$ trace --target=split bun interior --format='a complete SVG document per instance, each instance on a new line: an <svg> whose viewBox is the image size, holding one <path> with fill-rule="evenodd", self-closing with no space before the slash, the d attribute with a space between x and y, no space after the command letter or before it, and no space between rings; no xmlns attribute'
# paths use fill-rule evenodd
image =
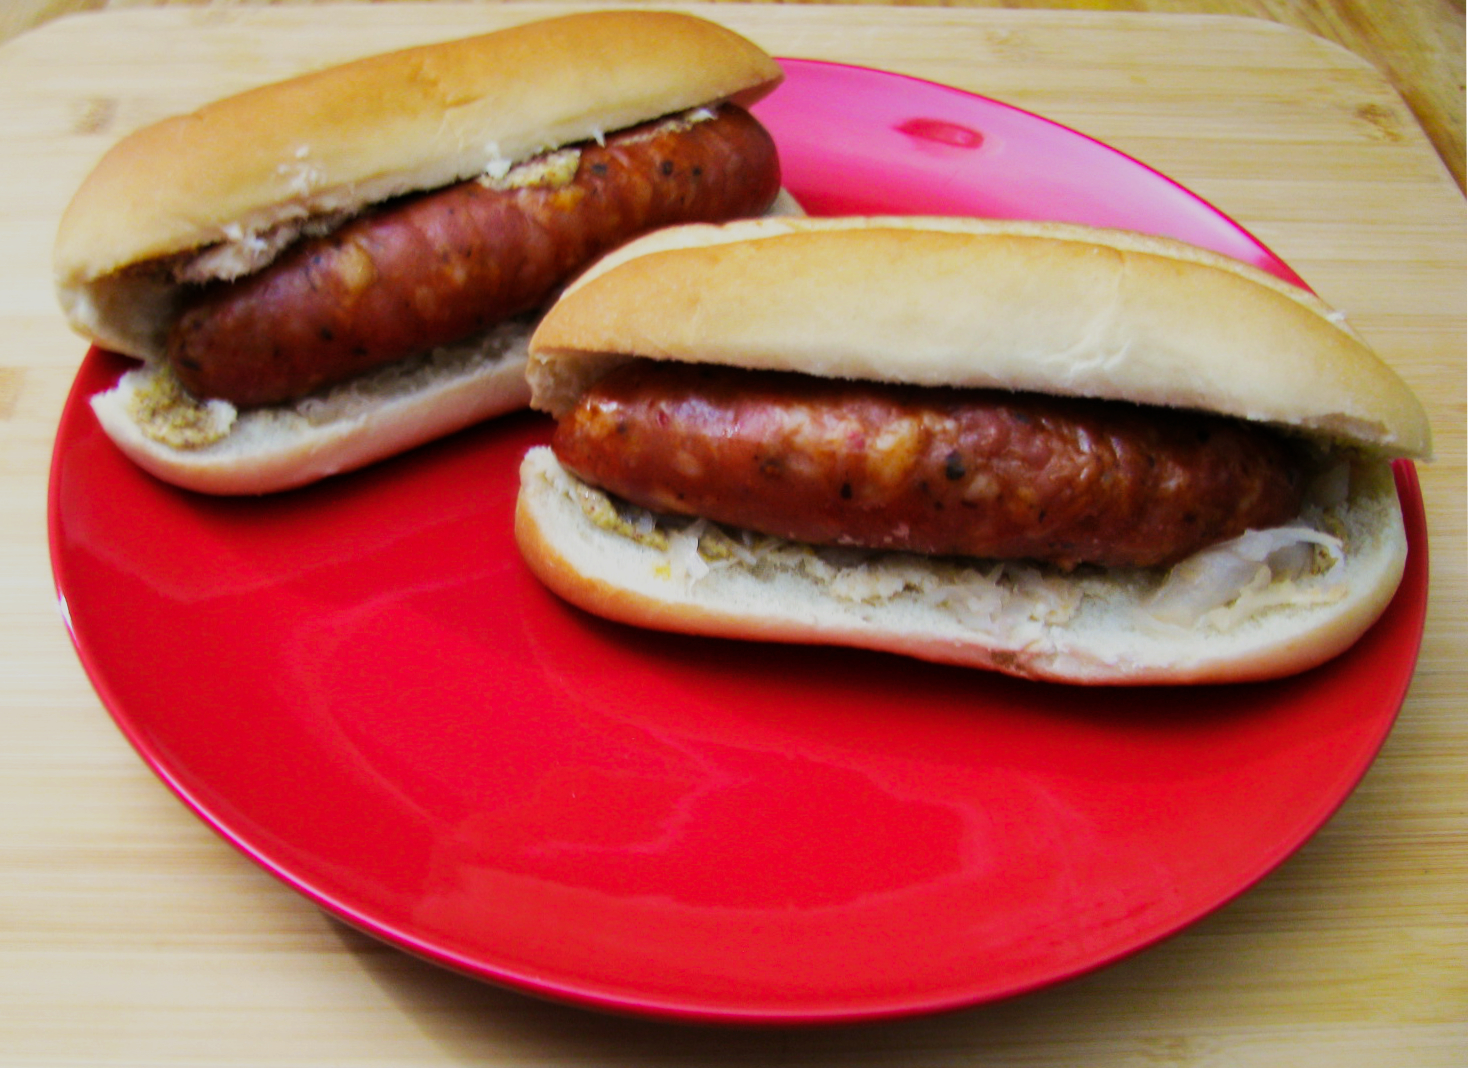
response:
<svg viewBox="0 0 1468 1068"><path fill-rule="evenodd" d="M532 448L522 463L515 529L522 556L547 587L572 604L606 618L650 629L734 639L856 647L1053 682L1098 685L1233 683L1282 677L1313 667L1348 649L1382 613L1402 580L1407 544L1391 468L1383 463L1355 473L1351 507L1340 510L1342 541L1350 553L1324 582L1298 582L1288 599L1248 618L1173 622L1152 612L1162 577L1149 573L1088 570L1067 576L1022 563L933 561L905 554L825 551L757 538L730 551L716 539L714 560L695 560L696 545L710 536L706 525L676 525L664 546L628 537L629 519L618 528L589 518L617 506L561 468L549 447Z"/></svg>

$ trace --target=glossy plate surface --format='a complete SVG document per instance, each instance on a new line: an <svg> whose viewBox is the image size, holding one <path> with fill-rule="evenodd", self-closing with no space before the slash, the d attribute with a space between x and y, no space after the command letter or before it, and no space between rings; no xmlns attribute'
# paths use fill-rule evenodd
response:
<svg viewBox="0 0 1468 1068"><path fill-rule="evenodd" d="M94 350L84 361L58 432L49 506L57 587L82 661L103 701L141 756L204 821L274 874L345 921L449 967L526 991L604 1008L693 1019L771 1022L857 1020L971 1004L1037 988L1111 961L1177 931L1246 888L1308 839L1350 792L1384 740L1410 682L1423 623L1427 575L1420 493L1411 466L1398 467L1413 551L1404 585L1386 615L1359 645L1327 667L1284 682L1228 688L1081 691L840 649L772 647L644 633L595 619L559 603L529 576L512 544L511 517L520 454L547 436L548 421L528 413L483 426L369 470L269 500L215 500L166 488L126 463L97 428L85 399L114 380L124 361ZM781 144L790 188L816 212L980 213L1061 218L1169 233L1290 273L1237 226L1160 175L1076 133L986 99L880 72L792 60L788 84L758 110Z"/></svg>

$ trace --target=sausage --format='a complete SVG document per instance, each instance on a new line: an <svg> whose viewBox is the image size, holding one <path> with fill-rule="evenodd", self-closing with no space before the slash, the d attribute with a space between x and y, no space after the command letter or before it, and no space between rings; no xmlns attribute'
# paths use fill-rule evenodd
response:
<svg viewBox="0 0 1468 1068"><path fill-rule="evenodd" d="M1044 560L1068 570L1082 564L1143 567L1168 564L1247 529L1281 525L1298 513L1305 481L1302 455L1277 433L1228 418L1114 402L995 391L881 385L721 367L634 360L607 374L557 426L551 446L565 468L616 496L654 511L700 517L802 542L990 558Z"/></svg>
<svg viewBox="0 0 1468 1068"><path fill-rule="evenodd" d="M289 401L364 371L463 338L513 316L536 310L588 262L640 233L674 223L714 221L764 212L780 190L780 173L773 140L753 117L727 104L712 117L645 124L580 147L573 178L555 177L553 164L568 157L552 153L546 165L551 178L511 188L476 179L383 205L324 236L301 240L270 266L237 282L211 284L192 294L170 332L166 356L186 389L198 398L223 398L244 407Z"/></svg>

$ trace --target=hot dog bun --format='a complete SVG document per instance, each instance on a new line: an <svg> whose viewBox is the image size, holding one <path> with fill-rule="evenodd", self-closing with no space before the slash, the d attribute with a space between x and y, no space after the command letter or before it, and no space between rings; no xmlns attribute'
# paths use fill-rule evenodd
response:
<svg viewBox="0 0 1468 1068"><path fill-rule="evenodd" d="M1204 553L1174 571L1085 568L1070 573L1019 562L933 560L911 555L820 550L673 522L653 531L650 517L621 509L564 471L547 448L526 457L517 516L518 543L532 570L565 599L610 618L654 628L746 638L853 645L1048 680L1081 683L1199 683L1272 678L1316 665L1350 646L1380 614L1401 581L1407 546L1390 460L1429 455L1432 437L1422 406L1410 389L1323 302L1262 272L1175 242L1133 234L1048 224L905 218L759 221L664 231L614 253L569 289L533 337L529 375L535 407L561 414L603 373L627 359L679 360L908 383L1013 389L1202 410L1270 424L1311 441L1333 476L1313 491L1299 523L1278 534L1217 550L1237 562L1292 542L1321 546L1306 573L1263 575L1223 608L1183 591L1189 567L1211 575L1221 557Z"/></svg>
<svg viewBox="0 0 1468 1068"><path fill-rule="evenodd" d="M725 100L747 105L771 91L782 77L779 66L757 46L714 22L673 12L608 11L561 16L470 38L374 56L243 93L138 130L109 150L82 184L61 220L53 256L58 299L72 328L104 348L150 362L160 360L178 305L180 283L147 265L198 251L209 252L209 271L228 279L263 267L293 234L396 196L491 174L553 148ZM224 443L214 456L191 455L123 428L123 395L100 404L118 444L160 477L212 492L262 492L306 481L288 458L310 455L316 470L347 469L388 453L350 438L358 431L341 427L303 439L281 439L282 421L271 430L271 454L257 460L242 443ZM458 405L441 405L437 383L430 395L398 398L387 439L417 442L526 403L524 381L487 364L477 385L457 384ZM225 477L225 464L244 468Z"/></svg>

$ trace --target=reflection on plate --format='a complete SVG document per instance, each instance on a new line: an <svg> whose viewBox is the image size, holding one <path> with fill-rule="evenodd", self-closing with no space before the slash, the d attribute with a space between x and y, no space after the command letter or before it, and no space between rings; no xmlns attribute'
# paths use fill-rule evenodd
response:
<svg viewBox="0 0 1468 1068"><path fill-rule="evenodd" d="M1251 885L1311 835L1348 794L1384 739L1410 680L1422 624L1427 580L1420 496L1411 466L1398 467L1413 548L1406 581L1386 616L1348 656L1292 681L1229 688L1078 691L847 650L771 647L643 633L587 616L556 601L525 572L510 527L519 456L549 428L532 413L493 422L356 475L266 500L212 500L169 489L129 466L97 429L84 398L116 377L123 361L93 350L80 371L57 438L49 507L55 576L81 660L109 711L149 765L212 827L267 869L339 917L398 946L484 979L581 1004L683 1018L776 1022L875 1018L970 1004L1033 989L1111 961L1176 931ZM1237 226L1163 177L1087 138L995 102L881 72L791 60L788 83L758 110L780 141L790 187L813 211L970 212L1056 217L1170 233L1290 273Z"/></svg>

